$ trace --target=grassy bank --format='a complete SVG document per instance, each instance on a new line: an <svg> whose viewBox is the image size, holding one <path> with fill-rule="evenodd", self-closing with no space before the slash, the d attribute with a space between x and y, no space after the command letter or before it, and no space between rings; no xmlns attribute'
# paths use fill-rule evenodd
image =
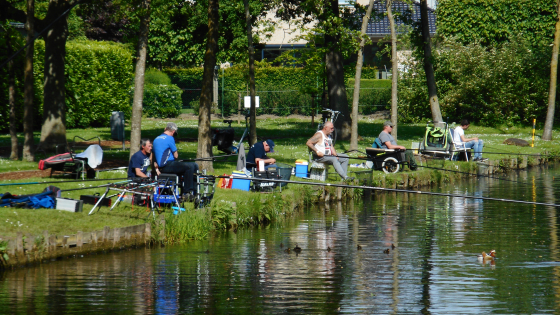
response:
<svg viewBox="0 0 560 315"><path fill-rule="evenodd" d="M218 189L211 207L195 211L189 203L182 215L174 216L169 208L165 210L167 235L170 240L176 242L186 239L203 238L212 231L230 228L240 228L280 220L298 210L296 206L309 199L313 192L311 187L290 184L282 193L266 194ZM150 215L145 208L122 204L111 212L105 207L92 216L87 215L92 206L84 206L84 213L71 213L57 210L4 208L0 210L0 235L4 238L13 238L18 231L38 236L46 229L52 234L61 235L101 229L105 226L119 227L144 223ZM258 120L259 139L272 138L276 144L276 153L270 154L280 162L293 165L295 159L308 159L305 141L314 133L316 126L311 125L310 119L270 117ZM537 154L547 151L552 154L557 154L560 147L560 140L543 141L536 137L535 147L517 147L501 144L506 138L518 138L531 141L531 129L527 127L478 127L473 125L467 132L467 136L477 136L485 141L485 156L499 163L503 159L516 153ZM416 172L407 171L386 177L383 172L373 171L373 181L374 185L399 187L402 181L439 183L453 180L455 175L422 168ZM93 187L127 176L123 170L99 173L107 181L51 184L62 189L89 188L85 190L64 192L63 197L78 199L83 194L103 193L106 189ZM196 157L197 139L197 120L175 120L180 127L178 146L180 158L187 159ZM4 181L0 184L22 183L18 185L3 186L0 191L19 195L41 192L48 184L24 185L29 182L54 180L49 178L30 178L16 181ZM360 120L359 129L363 140L359 141L360 151L370 146L381 130L382 122L365 118ZM425 124L399 125L398 142L408 147L422 139L425 129ZM110 140L110 128L68 129L68 139L72 140L76 134L86 139L97 135L103 140ZM36 170L37 163L8 160L4 157L0 159L0 172ZM154 138L161 133L168 120L147 119L142 122L143 137ZM104 159L120 160L123 166L128 164L128 150L114 149L104 151ZM214 175L231 174L237 160L214 162ZM472 173L473 163L457 163L455 169ZM338 152L349 150L349 141L338 141L336 145ZM9 135L0 135L0 146L9 146ZM237 137L242 134L244 126L234 124ZM225 123L215 119L212 127L226 127ZM356 159L350 163L362 163ZM351 167L351 171L363 171ZM36 143L40 136L36 133ZM215 155L222 154L216 150Z"/></svg>

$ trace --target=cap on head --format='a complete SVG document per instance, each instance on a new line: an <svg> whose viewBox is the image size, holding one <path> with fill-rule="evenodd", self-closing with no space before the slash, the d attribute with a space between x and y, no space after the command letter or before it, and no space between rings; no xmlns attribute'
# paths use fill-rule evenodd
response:
<svg viewBox="0 0 560 315"><path fill-rule="evenodd" d="M274 149L275 144L274 143L272 140L269 139L265 141L268 145L270 148L270 152L273 152L271 153L275 152Z"/></svg>
<svg viewBox="0 0 560 315"><path fill-rule="evenodd" d="M393 125L391 121L386 121L385 123L384 121L383 127L384 127L388 126L393 127Z"/></svg>
<svg viewBox="0 0 560 315"><path fill-rule="evenodd" d="M174 132L178 130L178 128L176 124L172 122L168 122L170 123L167 123L165 130L168 131L166 130Z"/></svg>

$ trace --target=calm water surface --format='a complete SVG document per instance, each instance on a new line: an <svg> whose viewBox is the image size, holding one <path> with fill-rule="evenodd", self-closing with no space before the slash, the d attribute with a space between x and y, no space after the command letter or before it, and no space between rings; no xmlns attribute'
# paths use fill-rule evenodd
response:
<svg viewBox="0 0 560 315"><path fill-rule="evenodd" d="M444 314L560 314L560 247L558 241L558 219L560 208L467 199L386 193L356 204L339 204L307 210L303 215L273 226L216 235L207 240L163 248L134 250L102 255L73 258L0 274L0 314L80 313L163 314L208 313L236 314L259 313ZM550 167L507 175L508 181L489 179L474 179L437 190L444 192L554 203L560 203L560 169ZM496 249L498 257L494 265L478 263L477 254ZM297 244L303 249L300 254L284 252L287 247L292 248ZM397 247L384 253L393 244Z"/></svg>

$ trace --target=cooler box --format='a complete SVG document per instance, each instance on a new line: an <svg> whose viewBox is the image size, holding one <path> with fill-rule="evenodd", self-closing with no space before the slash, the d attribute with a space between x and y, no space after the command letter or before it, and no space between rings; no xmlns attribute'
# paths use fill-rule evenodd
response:
<svg viewBox="0 0 560 315"><path fill-rule="evenodd" d="M251 180L243 179L240 178L250 178L242 171L235 171L231 173L233 177L232 181L232 185L231 188L233 189L237 189L245 191L249 191L250 190L250 186Z"/></svg>
<svg viewBox="0 0 560 315"><path fill-rule="evenodd" d="M295 175L296 177L307 178L308 176L308 164L296 164L295 169Z"/></svg>

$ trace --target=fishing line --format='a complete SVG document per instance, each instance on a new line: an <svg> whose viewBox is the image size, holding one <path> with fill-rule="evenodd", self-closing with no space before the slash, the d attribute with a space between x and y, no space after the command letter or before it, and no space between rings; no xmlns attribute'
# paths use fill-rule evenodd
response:
<svg viewBox="0 0 560 315"><path fill-rule="evenodd" d="M81 180L61 181L40 182L34 182L14 183L1 183L0 186L6 186L25 185L46 184L66 183L83 182L105 181L118 180L127 180L127 178L109 178L105 179L99 179Z"/></svg>
<svg viewBox="0 0 560 315"><path fill-rule="evenodd" d="M560 204L555 204L538 202L534 202L510 199L500 198L485 197L465 195L444 193L429 192L423 191L387 188L368 186L364 186L341 184L322 183L294 181L285 180L265 179L236 177L235 179L259 181L287 183L300 184L304 185L325 186L347 188L353 188L375 190L390 192L398 192L407 193L428 195L460 198L499 201L515 203L560 207ZM215 178L232 178L228 176L215 176Z"/></svg>
<svg viewBox="0 0 560 315"><path fill-rule="evenodd" d="M421 167L436 170L445 171L462 174L471 175L475 175L480 177L484 177L488 178L495 179L512 182L521 184L528 185L529 183L517 181L515 180L511 180L499 177L495 177L487 175L480 174L474 174L466 172L451 170L440 168L431 167L427 166L418 165L416 166Z"/></svg>

